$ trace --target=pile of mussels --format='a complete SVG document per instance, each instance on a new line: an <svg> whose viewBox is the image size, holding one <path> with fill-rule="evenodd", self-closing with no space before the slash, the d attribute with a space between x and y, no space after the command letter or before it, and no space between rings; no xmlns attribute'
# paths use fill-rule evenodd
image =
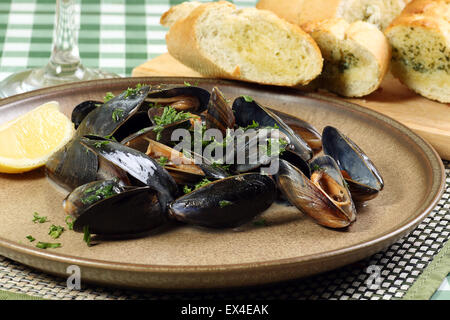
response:
<svg viewBox="0 0 450 320"><path fill-rule="evenodd" d="M321 136L313 126L302 120L261 105L248 96L237 97L231 104L216 87L210 92L199 87L173 85L143 86L139 85L134 89L129 89L106 102L86 101L75 107L71 116L77 130L73 139L51 157L45 167L49 178L70 191L63 204L64 210L74 219L73 230L82 232L89 228L89 232L97 235L129 237L147 233L171 221L175 221L212 228L233 228L250 221L269 207L278 197L288 201L321 225L331 228L346 228L357 218L354 202L366 201L375 197L383 187L381 175L370 160L358 146L335 128L326 126ZM285 144L278 154L279 168L275 174L263 174L257 169L271 160L272 155L255 162L224 166L205 158L197 165L189 155L173 150L172 133L177 127L191 130L196 121L200 121L204 129L215 128L226 134L231 129L253 127L255 138L263 128L277 128ZM173 116L165 124L160 120L171 111ZM271 131L264 130L269 140ZM318 155L323 150L324 155Z"/></svg>

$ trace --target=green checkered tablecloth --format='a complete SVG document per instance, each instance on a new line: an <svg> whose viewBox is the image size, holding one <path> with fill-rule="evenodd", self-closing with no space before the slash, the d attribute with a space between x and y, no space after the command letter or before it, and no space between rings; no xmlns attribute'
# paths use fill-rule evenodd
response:
<svg viewBox="0 0 450 320"><path fill-rule="evenodd" d="M133 68L154 57L166 52L165 35L167 29L159 25L159 16L171 6L183 2L180 0L81 0L81 10L79 46L82 61L85 66L99 68L116 73L122 76L130 76ZM51 48L55 7L56 0L0 0L0 80L12 73L23 69L43 66L48 62ZM55 298L66 297L62 294L64 290L57 279L20 265L0 256L0 300L6 298L22 298L13 292L24 292L16 288L26 288L29 282L31 287L27 292L36 296ZM450 176L447 190L440 204L431 217L408 238L403 239L389 249L373 257L367 261L377 260L388 268L395 268L389 265L396 261L402 262L406 271L415 268L415 259L420 259L422 252L410 249L420 245L417 241L427 243L427 237L422 238L422 232L430 232L434 227L426 229L425 225L446 221L441 228L442 243L448 238L450 207ZM450 275L442 281L442 276L437 279L435 271L443 266L436 263L441 259L449 261L449 243L432 252L430 264L425 268L419 277L408 278L406 282L414 282L406 296L416 297L417 291L437 283L443 282L438 290L433 294L432 299L450 299ZM316 278L325 283L331 288L340 286L349 292L358 291L358 274L352 283L355 287L347 288L340 273L351 279L354 266L350 268ZM305 281L300 284L296 282L287 287L286 292L296 298L295 288L303 292L311 291L313 297L317 295L313 285ZM239 0L233 1L238 7L254 7L256 0ZM42 283L47 288L45 295L34 290L36 284ZM96 297L110 298L114 293L102 294L102 288L96 291ZM89 288L88 292L72 298L90 298L93 291ZM332 293L322 293L321 297L339 297L337 290ZM60 288L60 294L48 295L54 288ZM386 289L380 296L389 298L390 289ZM387 286L395 285L401 278L401 273L397 280L392 280ZM403 252L411 253L414 259L406 259ZM450 171L450 164L446 163L448 176ZM133 294L123 294L122 296L133 298ZM338 280L342 280L337 285L329 284ZM353 293L352 297L358 298L357 294ZM278 288L272 294L276 296ZM404 286L400 283L399 290ZM405 286L409 289L410 283Z"/></svg>

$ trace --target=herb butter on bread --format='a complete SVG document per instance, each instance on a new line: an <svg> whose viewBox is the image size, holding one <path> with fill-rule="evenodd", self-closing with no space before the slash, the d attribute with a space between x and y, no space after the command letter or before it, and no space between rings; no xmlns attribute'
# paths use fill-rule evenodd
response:
<svg viewBox="0 0 450 320"><path fill-rule="evenodd" d="M322 70L323 62L319 47L309 35L298 27L281 19L271 12L254 8L237 9L233 4L225 1L220 1L198 5L186 15L185 13L180 14L181 18L172 23L166 37L166 42L169 53L183 64L208 77L228 78L273 85L293 86L306 84L318 76Z"/></svg>
<svg viewBox="0 0 450 320"><path fill-rule="evenodd" d="M411 89L425 97L445 103L450 103L450 0L414 0L406 7L399 17L395 19L385 32L392 46L392 56L391 69L394 76Z"/></svg>
<svg viewBox="0 0 450 320"><path fill-rule="evenodd" d="M388 69L391 53L389 44L383 33L373 25L366 22L358 21L350 24L343 19L328 19L304 24L304 30L308 32L316 42L320 48L324 59L324 66L321 75L314 81L317 86L346 97L359 97L367 95L376 90L379 86Z"/></svg>
<svg viewBox="0 0 450 320"><path fill-rule="evenodd" d="M390 23L402 10L410 0L259 0L256 7L260 9L270 10L290 22L301 26L306 23L321 20L335 18L342 18L351 23L357 21L364 21L376 25L379 29L384 30Z"/></svg>

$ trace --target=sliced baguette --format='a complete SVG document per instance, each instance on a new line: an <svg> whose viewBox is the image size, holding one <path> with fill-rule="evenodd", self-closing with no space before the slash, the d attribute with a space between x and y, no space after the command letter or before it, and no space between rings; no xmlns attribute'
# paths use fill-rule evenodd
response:
<svg viewBox="0 0 450 320"><path fill-rule="evenodd" d="M322 73L315 82L317 82L317 86L328 89L330 91L346 97L360 97L369 94L378 88L387 71L391 55L389 43L383 33L372 24L360 21L350 24L343 19L328 19L322 21L311 23L304 25L304 30L308 32L316 42L320 48L324 59L324 65Z"/></svg>
<svg viewBox="0 0 450 320"><path fill-rule="evenodd" d="M182 19L186 17L197 7L203 3L197 1L193 1L189 2L187 1L177 5L173 6L161 16L160 20L160 24L166 27L170 27L178 20Z"/></svg>
<svg viewBox="0 0 450 320"><path fill-rule="evenodd" d="M385 32L392 46L392 58L391 69L394 76L411 89L425 97L445 103L450 103L450 0L415 0L409 4L398 18L394 20Z"/></svg>
<svg viewBox="0 0 450 320"><path fill-rule="evenodd" d="M389 24L402 10L410 0L259 0L256 7L260 9L271 10L279 16L294 24L302 25L309 22L333 18L342 18L350 23L361 20L374 24L383 31Z"/></svg>
<svg viewBox="0 0 450 320"><path fill-rule="evenodd" d="M271 12L254 8L238 9L231 3L223 1L199 5L186 17L178 20L172 25L166 36L166 42L169 53L184 64L205 76L212 77L235 79L273 85L291 86L308 83L319 75L322 69L323 62L320 50L312 38L297 26L291 24L279 18Z"/></svg>

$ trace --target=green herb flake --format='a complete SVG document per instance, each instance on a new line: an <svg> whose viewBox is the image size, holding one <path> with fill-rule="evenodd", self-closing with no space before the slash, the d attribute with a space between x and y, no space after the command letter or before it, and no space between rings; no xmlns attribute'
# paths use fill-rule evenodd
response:
<svg viewBox="0 0 450 320"><path fill-rule="evenodd" d="M91 246L91 235L89 231L89 225L88 227L87 225L83 227L83 233L84 233L83 237L83 241L86 242L86 243L88 247Z"/></svg>
<svg viewBox="0 0 450 320"><path fill-rule="evenodd" d="M184 80L184 85L187 86L191 86L191 84L189 82L185 81Z"/></svg>
<svg viewBox="0 0 450 320"><path fill-rule="evenodd" d="M168 106L170 107L164 107L163 114L160 116L155 116L153 120L155 121L156 125L153 130L153 131L157 133L156 141L157 140L158 142L161 138L161 133L164 129L164 126L183 120L185 120L193 117L192 113L182 111L178 112L177 110L172 107Z"/></svg>
<svg viewBox="0 0 450 320"><path fill-rule="evenodd" d="M35 241L35 238L33 236L29 235L25 237L31 242Z"/></svg>
<svg viewBox="0 0 450 320"><path fill-rule="evenodd" d="M44 223L48 221L47 217L45 216L38 216L40 215L36 212L34 212L33 217L33 222L36 223Z"/></svg>
<svg viewBox="0 0 450 320"><path fill-rule="evenodd" d="M221 200L219 203L220 208L223 208L232 204L232 202L227 200Z"/></svg>
<svg viewBox="0 0 450 320"><path fill-rule="evenodd" d="M59 238L62 233L64 230L65 229L61 226L52 225L49 230L49 232L48 234L54 239L55 239Z"/></svg>
<svg viewBox="0 0 450 320"><path fill-rule="evenodd" d="M106 103L115 97L115 95L111 92L107 92L103 100L104 100L104 103Z"/></svg>
<svg viewBox="0 0 450 320"><path fill-rule="evenodd" d="M264 219L259 219L261 220L257 220L253 222L253 225L258 226L267 226L268 224L266 220Z"/></svg>
<svg viewBox="0 0 450 320"><path fill-rule="evenodd" d="M98 141L94 142L94 147L98 148L102 148L101 147L108 144L109 143L111 142L106 140L102 140L104 141Z"/></svg>
<svg viewBox="0 0 450 320"><path fill-rule="evenodd" d="M314 170L312 171L317 171L321 170L321 167L319 165L315 164L314 164L312 169Z"/></svg>
<svg viewBox="0 0 450 320"><path fill-rule="evenodd" d="M68 215L67 217L66 215L65 221L67 225L69 230L73 230L73 226L74 222L72 216Z"/></svg>
<svg viewBox="0 0 450 320"><path fill-rule="evenodd" d="M139 83L139 85L138 83L134 89L132 88L127 88L124 98L127 98L133 95L135 95L142 89L143 85Z"/></svg>
<svg viewBox="0 0 450 320"><path fill-rule="evenodd" d="M186 185L183 187L183 190L184 194L187 194L191 192L193 190L191 188Z"/></svg>
<svg viewBox="0 0 450 320"><path fill-rule="evenodd" d="M249 130L250 129L254 129L259 127L260 126L259 123L253 120L252 119L252 124L249 125L245 127L241 127L242 130L245 131Z"/></svg>
<svg viewBox="0 0 450 320"><path fill-rule="evenodd" d="M57 248L61 247L61 243L52 243L42 242L38 242L36 245L36 247L43 249L52 248Z"/></svg>
<svg viewBox="0 0 450 320"><path fill-rule="evenodd" d="M242 97L245 101L250 103L254 101L253 98L247 95L242 95Z"/></svg>
<svg viewBox="0 0 450 320"><path fill-rule="evenodd" d="M169 159L167 157L161 156L158 161L161 166L164 167L167 163Z"/></svg>
<svg viewBox="0 0 450 320"><path fill-rule="evenodd" d="M112 114L112 118L114 122L116 122L120 121L124 113L124 110L119 108L118 108L114 109L114 110Z"/></svg>
<svg viewBox="0 0 450 320"><path fill-rule="evenodd" d="M212 182L213 181L211 181L206 178L203 179L203 180L196 184L195 185L195 190L196 190L202 187L207 185L208 184Z"/></svg>

